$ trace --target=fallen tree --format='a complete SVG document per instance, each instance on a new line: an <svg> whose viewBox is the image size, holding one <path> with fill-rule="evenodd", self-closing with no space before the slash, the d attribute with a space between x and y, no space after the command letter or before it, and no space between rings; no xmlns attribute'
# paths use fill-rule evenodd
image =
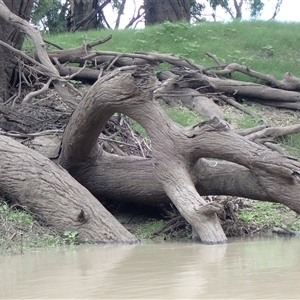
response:
<svg viewBox="0 0 300 300"><path fill-rule="evenodd" d="M87 241L91 242L112 243L136 243L137 239L128 232L101 204L94 196L74 179L61 167L53 163L47 158L32 150L9 138L4 136L0 136L0 141L1 145L0 150L1 157L0 164L1 173L0 188L1 194L7 201L20 206L32 213L35 218L43 224L55 228L58 232L62 234L66 231L78 232L78 241L83 242Z"/></svg>
<svg viewBox="0 0 300 300"><path fill-rule="evenodd" d="M251 196L255 199L282 203L300 213L299 187L300 164L291 158L278 155L232 132L216 118L189 128L184 128L172 122L160 107L153 99L158 82L147 67L133 67L132 71L120 69L100 79L93 85L75 110L65 130L59 162L75 178L99 198L107 198L148 203L159 203L169 198L188 222L193 226L195 238L207 243L222 243L226 239L216 217L216 213L221 209L217 203L206 203L200 195L215 194L225 194ZM126 114L138 122L147 130L152 142L152 158L118 157L102 151L97 140L106 123L115 112ZM213 171L212 162L203 161L202 157L215 158L232 162L230 170L231 175L226 174L226 184L219 182L222 167L227 169L228 165L214 161L217 171L214 176L205 174L203 165ZM199 174L210 179L209 186L203 186Z"/></svg>
<svg viewBox="0 0 300 300"><path fill-rule="evenodd" d="M259 76L253 71L236 66L217 66L223 70L215 72L181 58L161 54L145 53L128 54L124 53L92 51L92 46L105 41L109 38L69 50L58 50L47 54L57 69L46 58L43 62L40 58L45 56L45 47L37 47L37 55L29 59L22 76L26 76L26 67L56 82L54 86L62 97L62 83L72 78L84 78L95 82L77 104L67 96L66 104L75 108L64 131L58 162L76 181L60 168L31 151L27 152L19 144L1 136L0 150L3 158L0 165L3 176L0 181L0 189L9 200L27 208L41 220L62 232L63 228L78 231L82 240L131 243L136 241L102 206L85 188L98 198L109 201L132 202L142 204L159 204L172 202L192 227L194 239L207 243L225 243L226 238L216 214L223 208L218 203L205 201L203 195L230 195L281 203L300 214L299 187L300 164L294 158L274 153L254 140L269 144L271 138L284 133L298 132L299 126L287 127L283 130L260 127L252 131L236 131L223 120L221 111L215 103L216 99L233 103L232 97L247 97L265 101L267 105L274 101L280 106L298 109L300 101L297 84L283 84L284 90L279 90L280 84L267 77L265 83L273 86L239 82L220 76L234 71L248 72L250 76ZM152 148L151 156L143 157L111 154L105 150L99 139L107 123L115 113L126 115L141 124L150 136ZM168 102L170 98L175 98L191 108L199 108L210 120L185 128L171 121L157 101L163 99ZM49 90L49 82L40 89L23 96L23 105L27 105L33 96L41 95ZM162 71L156 77L153 69L164 61L175 67L170 71ZM68 61L79 62L80 68L67 68L61 64ZM12 164L14 151L27 163L20 169L21 161L16 160ZM10 116L8 107L0 106L1 114ZM23 52L16 51L24 60L29 58ZM87 69L88 63L95 67L100 64L101 68ZM29 191L26 181L35 183ZM22 22L22 29L26 31L28 25ZM8 125L9 121L3 120L1 127ZM35 44L40 41L31 34ZM210 91L206 94L198 92L205 89ZM46 196L41 202L43 191ZM40 81L40 77L36 75L35 80ZM262 140L268 134L270 139ZM119 69L111 71L116 65ZM260 74L258 79L265 80ZM70 211L66 212L66 205Z"/></svg>

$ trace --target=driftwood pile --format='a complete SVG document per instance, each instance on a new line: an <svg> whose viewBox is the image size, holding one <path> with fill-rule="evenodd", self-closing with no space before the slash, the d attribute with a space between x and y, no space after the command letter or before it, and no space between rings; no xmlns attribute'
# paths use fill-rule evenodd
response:
<svg viewBox="0 0 300 300"><path fill-rule="evenodd" d="M276 138L285 134L299 132L300 124L272 129L267 124L247 130L238 130L225 121L220 104L229 103L251 115L238 101L253 101L274 107L298 110L300 106L300 80L289 73L280 81L237 64L224 64L211 54L207 53L218 65L214 68L206 68L181 57L163 54L147 53L123 53L93 50L93 47L109 40L112 36L72 49L61 49L46 52L45 44L38 33L25 21L12 14L3 6L0 16L31 36L36 46L36 54L30 56L0 41L1 45L16 53L19 58L19 73L10 98L0 106L2 134L13 137L31 139L35 136L47 134L62 135L62 142L50 158L57 158L60 168L11 140L0 136L3 176L0 182L0 188L17 202L23 201L31 210L60 231L67 229L78 231L80 240L90 239L105 242L120 242L133 243L138 241L110 216L95 198L151 205L164 204L172 202L183 217L193 228L194 239L207 243L225 243L226 236L217 217L225 208L216 201L205 201L205 195L229 195L282 203L300 214L300 164L276 145ZM184 105L202 114L207 121L185 129L171 121L156 100ZM141 124L146 130L151 140L151 146L131 129L131 119ZM262 84L237 81L230 78L234 72L240 72L261 80ZM94 84L86 92L71 84L74 80ZM39 190L31 190L23 183L28 180L39 186ZM21 163L13 158L18 157L23 159L22 171L16 172ZM169 70L161 69L162 62L171 65ZM273 153L266 147L275 148L281 155ZM67 205L70 211L65 211Z"/></svg>

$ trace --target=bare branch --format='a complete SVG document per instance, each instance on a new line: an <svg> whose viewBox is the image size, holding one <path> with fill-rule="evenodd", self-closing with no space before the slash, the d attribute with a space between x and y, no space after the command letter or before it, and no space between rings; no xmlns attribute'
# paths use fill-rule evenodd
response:
<svg viewBox="0 0 300 300"><path fill-rule="evenodd" d="M28 93L24 98L22 101L23 104L29 102L31 99L44 93L48 90L50 85L52 81L52 79L49 79L46 84L41 83L38 85L42 85L42 88L36 91Z"/></svg>

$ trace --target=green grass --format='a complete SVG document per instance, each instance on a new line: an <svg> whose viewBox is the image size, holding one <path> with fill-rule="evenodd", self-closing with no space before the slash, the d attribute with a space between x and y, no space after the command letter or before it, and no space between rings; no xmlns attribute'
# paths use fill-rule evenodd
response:
<svg viewBox="0 0 300 300"><path fill-rule="evenodd" d="M186 127L191 126L203 121L204 119L199 114L192 111L184 107L170 107L163 105L163 107L165 110L168 116L176 123L182 126Z"/></svg>
<svg viewBox="0 0 300 300"><path fill-rule="evenodd" d="M237 121L238 127L242 129L246 129L258 126L263 124L263 121L261 119L255 118L245 114L243 118Z"/></svg>
<svg viewBox="0 0 300 300"><path fill-rule="evenodd" d="M266 202L258 201L251 201L253 202L251 207L246 209L240 210L238 214L238 218L243 221L247 223L253 224L257 226L261 226L265 225L270 228L275 226L276 227L280 227L285 226L291 230L300 231L300 220L299 215L292 211L288 208L283 205L275 203Z"/></svg>
<svg viewBox="0 0 300 300"><path fill-rule="evenodd" d="M167 114L172 120L174 122L182 126L186 127L194 125L203 121L203 116L202 118L199 114L184 107L170 107L166 105L162 105L162 106ZM133 121L133 129L137 131L140 134L145 137L149 136L144 128L138 123Z"/></svg>
<svg viewBox="0 0 300 300"><path fill-rule="evenodd" d="M154 220L156 221L151 221L144 223L139 226L138 227L134 233L134 235L138 238L142 240L148 239L152 237L154 233L161 229L165 224L165 221L163 220Z"/></svg>
<svg viewBox="0 0 300 300"><path fill-rule="evenodd" d="M30 214L23 210L11 207L5 202L0 202L0 217L1 221L0 226L0 254L21 254L32 248L42 247L57 246L67 244L68 240L61 237L54 231L39 225Z"/></svg>
<svg viewBox="0 0 300 300"><path fill-rule="evenodd" d="M246 65L251 68L263 73L272 74L279 79L288 71L300 77L300 69L299 67L300 59L298 54L300 41L300 23L283 23L271 21L245 21L241 22L219 23L221 22L204 22L193 26L185 23L179 23L175 24L167 22L163 24L136 30L132 29L79 32L45 36L46 39L54 42L66 48L70 48L82 45L85 42L89 42L103 38L112 33L112 39L105 43L94 48L105 51L134 52L145 51L172 54L179 56L184 56L194 62L204 66L215 66L215 62L206 56L206 52L213 53L226 63L235 62ZM274 52L272 56L268 55L270 49ZM241 75L237 77L245 77Z"/></svg>
<svg viewBox="0 0 300 300"><path fill-rule="evenodd" d="M300 133L295 133L297 134L293 134L286 136L277 138L278 142L282 144L284 149L291 155L299 159L300 159Z"/></svg>

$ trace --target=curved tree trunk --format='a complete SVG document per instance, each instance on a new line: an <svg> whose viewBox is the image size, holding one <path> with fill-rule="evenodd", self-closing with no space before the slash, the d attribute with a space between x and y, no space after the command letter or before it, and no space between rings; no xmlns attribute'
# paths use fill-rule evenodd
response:
<svg viewBox="0 0 300 300"><path fill-rule="evenodd" d="M145 12L145 25L151 25L166 22L164 21L176 22L186 20L184 21L190 22L190 4L189 0L163 0L165 1L157 0L144 0Z"/></svg>
<svg viewBox="0 0 300 300"><path fill-rule="evenodd" d="M34 151L7 137L0 135L0 170L1 174L0 191L7 200L17 204L28 210L41 222L56 229L61 234L67 231L71 231L78 232L78 240L82 242L88 241L92 242L111 243L134 243L138 240L133 236L102 206L98 200L91 195L89 191L72 178L66 171L43 156Z"/></svg>
<svg viewBox="0 0 300 300"><path fill-rule="evenodd" d="M73 114L65 130L60 158L60 164L95 195L109 199L128 200L151 204L171 200L194 229L195 238L207 243L224 243L226 239L215 214L219 208L217 204L205 202L199 194L223 194L245 196L268 201L283 203L300 213L300 188L299 181L300 167L299 163L286 157L275 154L271 151L234 133L216 119L188 128L183 128L172 122L160 107L152 98L152 93L157 86L156 78L149 75L148 70L137 67L130 71L119 70L98 80L85 96ZM99 147L97 139L107 121L115 112L124 113L138 122L147 130L152 142L153 158L147 159L132 157L120 157L106 153ZM227 163L204 161L202 157L214 158L231 161L229 172Z"/></svg>
<svg viewBox="0 0 300 300"><path fill-rule="evenodd" d="M83 99L73 114L65 130L60 158L60 164L69 171L79 182L80 180L76 174L79 169L83 172L96 162L103 152L99 146L97 140L104 126L113 113L117 112L126 114L144 126L151 138L154 157L152 163L157 177L166 193L186 220L192 225L194 232L194 238L206 243L225 243L226 237L216 215L217 207L206 203L196 190L189 172L192 156L185 157L185 137L186 131L171 121L160 107L152 99L152 92L158 83L156 77L148 74L151 69L134 67L131 72L118 71L104 77L95 83ZM132 185L137 186L133 180Z"/></svg>
<svg viewBox="0 0 300 300"><path fill-rule="evenodd" d="M10 86L13 79L14 70L17 65L17 60L15 55L2 46L0 44L0 102L6 101L10 96ZM23 33L13 25L0 18L0 40L3 41L17 49L20 49L23 43L24 39L24 33ZM24 19L29 20L32 9L33 8L34 0L18 1L11 1L5 0L3 1L10 10L12 12Z"/></svg>

